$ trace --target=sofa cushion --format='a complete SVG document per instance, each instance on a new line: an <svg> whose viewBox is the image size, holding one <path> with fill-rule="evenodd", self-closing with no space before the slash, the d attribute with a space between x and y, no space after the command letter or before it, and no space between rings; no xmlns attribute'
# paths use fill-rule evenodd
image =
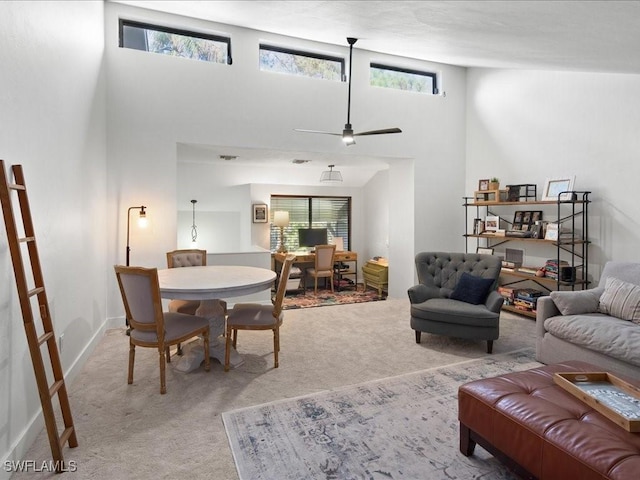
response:
<svg viewBox="0 0 640 480"><path fill-rule="evenodd" d="M600 298L600 312L625 320L629 320L640 325L640 287L631 283L623 281L614 277L610 277L606 280L604 292Z"/></svg>
<svg viewBox="0 0 640 480"><path fill-rule="evenodd" d="M476 305L484 303L491 288L494 283L494 279L490 278L484 278L464 272L450 296L451 299L457 300Z"/></svg>
<svg viewBox="0 0 640 480"><path fill-rule="evenodd" d="M640 326L633 323L600 313L578 315L556 316L546 319L544 325L546 331L556 337L566 341L634 365L640 367Z"/></svg>
<svg viewBox="0 0 640 480"><path fill-rule="evenodd" d="M550 295L554 303L562 315L574 315L588 313L595 313L599 312L599 301L604 289L599 287L595 289L576 291L552 291Z"/></svg>

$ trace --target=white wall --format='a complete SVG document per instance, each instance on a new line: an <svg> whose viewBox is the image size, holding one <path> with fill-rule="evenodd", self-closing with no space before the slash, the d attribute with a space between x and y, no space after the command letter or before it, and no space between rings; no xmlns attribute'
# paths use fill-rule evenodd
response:
<svg viewBox="0 0 640 480"><path fill-rule="evenodd" d="M344 56L348 55L348 47L313 43L235 27L157 13L115 4L106 4L106 41L109 99L109 171L110 225L115 233L116 259L124 258L124 213L130 205L148 205L153 235L137 236L131 258L141 265L165 265L164 253L176 246L176 210L189 210L188 198L178 206L176 189L178 144L227 145L278 150L342 153L346 147L330 136L302 135L293 130L302 127L333 130L344 124L346 84L260 72L258 68L258 43L267 41ZM361 141L349 148L350 153L413 159L414 172L409 174L403 161L390 166L390 178L398 179L388 195L403 213L392 218L389 227L397 235L389 247L389 259L401 276L395 282L398 295L404 296L414 277L413 252L426 248L444 248L460 237L460 231L429 227L446 223L461 224L463 214L459 206L464 184L464 135L465 69L396 58L359 50L354 55L352 105L352 123L363 130L396 125L403 129L403 134ZM233 43L234 65L218 65L118 48L117 23L119 17L230 35ZM441 74L446 96L428 96L368 86L368 65L370 61L384 61L411 68L434 68ZM249 204L238 207L249 220L240 223L250 230L252 242L259 244L265 227L251 225ZM114 283L109 292L109 316L122 317L122 309ZM266 192L257 196L252 182L252 201L268 198ZM364 252L364 241L356 238L354 246ZM414 174L420 185L414 191ZM414 205L419 205L420 213L414 214ZM415 214L419 223L413 228Z"/></svg>
<svg viewBox="0 0 640 480"><path fill-rule="evenodd" d="M502 184L535 183L541 190L545 179L569 174L576 176L575 189L591 191L589 238L593 243L590 249L590 272L597 281L602 264L609 260L637 261L640 257L637 250L640 239L640 223L635 204L638 179L640 175L640 137L638 130L640 119L640 75L470 69L468 77L467 156L466 194L472 195L479 178L500 177Z"/></svg>
<svg viewBox="0 0 640 480"><path fill-rule="evenodd" d="M61 354L62 366L69 384L100 337L106 317L106 281L113 276L105 221L106 209L106 192L105 85L102 60L104 19L102 2L0 2L0 34L2 41L0 52L0 110L2 114L0 133L0 156L8 165L23 164L39 252L55 333L65 337ZM17 295L17 290L5 233L0 233L0 413L0 462L23 459L27 449L43 425L40 414L40 404ZM1 468L0 478L8 478L9 473ZM43 346L42 351L48 363L47 349ZM34 314L41 324L36 306Z"/></svg>

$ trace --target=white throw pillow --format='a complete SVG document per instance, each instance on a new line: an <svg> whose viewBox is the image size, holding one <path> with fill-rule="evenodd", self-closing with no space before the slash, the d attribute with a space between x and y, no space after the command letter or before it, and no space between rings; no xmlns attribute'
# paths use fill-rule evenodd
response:
<svg viewBox="0 0 640 480"><path fill-rule="evenodd" d="M607 277L605 284L605 288L604 292L600 298L600 305L599 307L601 312L621 319L632 321L633 323L640 324L640 286L611 277Z"/></svg>
<svg viewBox="0 0 640 480"><path fill-rule="evenodd" d="M599 311L599 301L604 289L600 287L594 289L579 291L552 291L550 294L552 300L562 315L575 315L591 313L595 313Z"/></svg>

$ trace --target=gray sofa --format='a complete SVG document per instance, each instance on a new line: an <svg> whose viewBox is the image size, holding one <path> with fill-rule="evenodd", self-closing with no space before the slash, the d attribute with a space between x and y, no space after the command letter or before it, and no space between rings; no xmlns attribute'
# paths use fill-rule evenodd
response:
<svg viewBox="0 0 640 480"><path fill-rule="evenodd" d="M610 371L638 379L640 375L640 326L637 317L640 312L640 303L637 302L640 292L628 284L640 285L640 263L624 262L608 262L604 268L598 286L593 289L578 291L559 291L538 299L536 319L536 359L545 364L557 363L569 360L580 360L596 365L600 371ZM627 283L627 290L621 293L614 290L614 286L622 284L615 278ZM627 318L630 312L636 317L633 321L612 316L612 312ZM623 301L626 311L620 312Z"/></svg>

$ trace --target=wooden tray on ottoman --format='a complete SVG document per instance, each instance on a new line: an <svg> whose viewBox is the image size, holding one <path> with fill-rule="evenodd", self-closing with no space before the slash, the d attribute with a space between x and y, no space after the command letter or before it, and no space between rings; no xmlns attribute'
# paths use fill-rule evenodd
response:
<svg viewBox="0 0 640 480"><path fill-rule="evenodd" d="M553 380L558 385L628 431L633 433L640 432L640 389L607 372L563 372L554 374Z"/></svg>

